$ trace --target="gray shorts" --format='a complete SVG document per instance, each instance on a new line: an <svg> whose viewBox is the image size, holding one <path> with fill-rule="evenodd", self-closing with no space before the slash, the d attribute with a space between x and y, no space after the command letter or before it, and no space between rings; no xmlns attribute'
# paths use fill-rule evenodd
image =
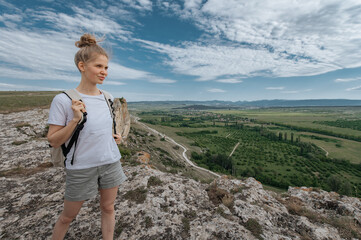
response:
<svg viewBox="0 0 361 240"><path fill-rule="evenodd" d="M81 201L89 199L93 197L98 193L98 189L107 189L112 188L118 186L127 179L123 171L120 161L117 162L96 167L89 168L85 169L80 169L70 170L66 169L66 180L65 199L69 201Z"/></svg>

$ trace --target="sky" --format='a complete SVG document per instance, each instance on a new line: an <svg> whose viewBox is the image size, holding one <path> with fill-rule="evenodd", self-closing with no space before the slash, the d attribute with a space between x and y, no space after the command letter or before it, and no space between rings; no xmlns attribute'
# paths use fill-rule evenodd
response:
<svg viewBox="0 0 361 240"><path fill-rule="evenodd" d="M85 33L90 33L103 40L101 44L110 54L108 77L100 88L108 91L116 97L125 97L128 101L207 100L248 101L270 99L361 99L361 0L182 0L178 1L144 0L97 0L87 1L55 0L0 0L0 91L17 90L61 90L74 88L80 83L80 75L74 63L74 56L77 50L74 43Z"/></svg>

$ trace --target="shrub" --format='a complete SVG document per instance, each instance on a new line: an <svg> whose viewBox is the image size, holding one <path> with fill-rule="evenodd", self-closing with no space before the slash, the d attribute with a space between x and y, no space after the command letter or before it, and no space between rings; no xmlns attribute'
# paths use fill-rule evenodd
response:
<svg viewBox="0 0 361 240"><path fill-rule="evenodd" d="M28 141L16 141L12 142L12 145L20 145L25 143Z"/></svg>
<svg viewBox="0 0 361 240"><path fill-rule="evenodd" d="M145 228L149 228L154 226L153 221L152 223L152 218L149 216L147 216L144 221L143 223L145 226Z"/></svg>
<svg viewBox="0 0 361 240"><path fill-rule="evenodd" d="M264 239L261 236L262 232L262 228L261 226L256 219L251 218L247 220L247 221L244 225L254 236L260 239Z"/></svg>
<svg viewBox="0 0 361 240"><path fill-rule="evenodd" d="M151 176L148 180L147 187L154 186L159 186L163 184L163 183L159 178L155 176Z"/></svg>
<svg viewBox="0 0 361 240"><path fill-rule="evenodd" d="M338 192L341 186L341 181L337 176L333 175L331 176L327 179L327 183L331 190L332 191Z"/></svg>
<svg viewBox="0 0 361 240"><path fill-rule="evenodd" d="M232 211L233 211L234 199L233 195L231 194L227 191L223 189L217 187L216 184L211 184L209 188L206 189L208 196L211 202L216 205L223 204L227 207Z"/></svg>
<svg viewBox="0 0 361 240"><path fill-rule="evenodd" d="M139 187L134 190L131 190L126 193L125 192L124 198L128 200L131 200L137 203L137 204L144 203L144 202L146 199L147 194L147 190L143 187Z"/></svg>

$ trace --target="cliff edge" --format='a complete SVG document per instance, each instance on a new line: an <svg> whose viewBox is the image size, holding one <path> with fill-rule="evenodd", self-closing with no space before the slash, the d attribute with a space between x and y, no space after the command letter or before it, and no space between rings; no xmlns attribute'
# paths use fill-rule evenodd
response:
<svg viewBox="0 0 361 240"><path fill-rule="evenodd" d="M261 183L252 178L242 180L229 178L225 176L216 179L209 183L204 183L185 176L181 173L173 173L162 171L151 165L152 159L146 164L142 162L133 165L135 157L123 162L123 168L129 179L120 187L116 204L116 222L115 239L272 239L361 239L361 201L357 198L347 197L317 189L290 187L286 193L280 194L265 190ZM65 176L63 169L51 167L50 160L50 151L45 137L48 110L35 109L30 111L7 114L0 114L1 123L0 140L1 159L0 184L0 239L46 239L50 237L53 226L62 208ZM66 239L101 239L100 224L99 196L85 202L77 218L71 225ZM136 138L131 129L129 134L130 138Z"/></svg>

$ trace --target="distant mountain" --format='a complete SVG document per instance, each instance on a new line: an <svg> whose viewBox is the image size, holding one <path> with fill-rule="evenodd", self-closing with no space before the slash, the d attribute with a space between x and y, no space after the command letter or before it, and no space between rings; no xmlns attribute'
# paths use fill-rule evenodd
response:
<svg viewBox="0 0 361 240"><path fill-rule="evenodd" d="M321 107L344 106L361 106L361 100L337 99L316 99L294 100L286 100L277 99L273 100L268 100L246 101L239 101L235 102L229 101L221 101L217 100L209 101L154 101L132 102L127 103L131 106L134 105L158 105L177 106L174 108L181 109L200 109L198 110L207 109L232 108L255 107L294 107Z"/></svg>

